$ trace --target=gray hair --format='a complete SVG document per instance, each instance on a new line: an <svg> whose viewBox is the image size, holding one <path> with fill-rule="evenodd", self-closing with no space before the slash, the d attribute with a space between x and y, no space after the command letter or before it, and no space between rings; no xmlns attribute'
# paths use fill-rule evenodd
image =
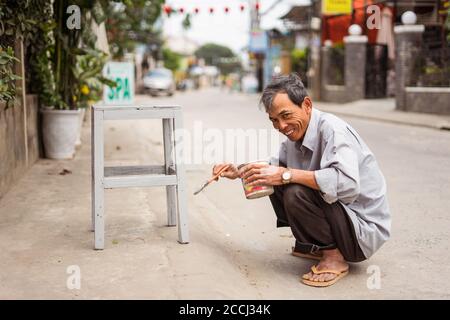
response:
<svg viewBox="0 0 450 320"><path fill-rule="evenodd" d="M295 104L300 107L304 99L308 94L300 77L296 73L292 73L288 75L283 75L277 76L267 85L263 91L260 101L265 107L266 112L268 112L272 106L274 97L279 93L286 93L291 101Z"/></svg>

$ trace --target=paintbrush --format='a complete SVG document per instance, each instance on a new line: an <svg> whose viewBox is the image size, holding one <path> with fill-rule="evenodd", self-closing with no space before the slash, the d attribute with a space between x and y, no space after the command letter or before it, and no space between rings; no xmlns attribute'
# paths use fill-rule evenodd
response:
<svg viewBox="0 0 450 320"><path fill-rule="evenodd" d="M196 195L202 191L205 188L212 182L216 179L226 170L231 166L229 165L228 165L223 168L215 175L210 179L205 182L198 190L194 192L194 195Z"/></svg>

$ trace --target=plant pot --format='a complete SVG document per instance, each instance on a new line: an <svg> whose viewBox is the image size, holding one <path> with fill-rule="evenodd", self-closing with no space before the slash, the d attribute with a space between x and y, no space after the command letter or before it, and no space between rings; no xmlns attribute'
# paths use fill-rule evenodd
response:
<svg viewBox="0 0 450 320"><path fill-rule="evenodd" d="M75 142L76 142L79 130L80 116L80 110L57 110L49 108L41 108L42 118L43 141L46 157L52 159L69 159L73 158L75 151Z"/></svg>
<svg viewBox="0 0 450 320"><path fill-rule="evenodd" d="M81 134L84 118L85 113L86 109L85 108L81 108L83 109L80 109L79 120L79 127L76 141L75 146L77 148L81 147L82 142L81 141Z"/></svg>

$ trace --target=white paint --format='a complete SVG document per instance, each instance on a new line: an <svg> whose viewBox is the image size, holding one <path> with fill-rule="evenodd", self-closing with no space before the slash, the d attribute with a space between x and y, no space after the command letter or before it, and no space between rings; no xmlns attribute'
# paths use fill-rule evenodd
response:
<svg viewBox="0 0 450 320"><path fill-rule="evenodd" d="M181 147L178 142L172 138L175 130L182 130L182 114L179 106L172 107L168 106L143 106L109 107L101 105L92 108L92 168L92 212L93 228L95 232L95 249L104 249L104 189L132 187L166 186L168 201L168 225L176 225L178 220L178 242L183 243L189 243L189 238L187 220L187 199L183 163L183 159L177 155L177 149ZM104 120L155 119L163 120L165 162L164 166L146 166L104 167L104 137L103 126ZM175 220L175 210L177 215Z"/></svg>

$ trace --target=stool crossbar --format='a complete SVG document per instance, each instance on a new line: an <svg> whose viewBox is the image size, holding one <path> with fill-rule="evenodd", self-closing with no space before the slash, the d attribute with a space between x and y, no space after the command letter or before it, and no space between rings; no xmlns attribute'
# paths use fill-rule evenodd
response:
<svg viewBox="0 0 450 320"><path fill-rule="evenodd" d="M178 243L189 243L189 238L187 218L187 199L185 183L185 174L182 162L176 155L180 154L176 149L180 147L174 137L174 131L182 129L182 112L180 106L112 106L94 105L91 109L91 141L92 163L92 230L94 231L95 249L104 249L105 234L104 199L104 190L116 188L166 186L168 217L168 226L178 226ZM162 119L164 148L164 165L124 166L104 167L104 120L132 120L134 119Z"/></svg>

